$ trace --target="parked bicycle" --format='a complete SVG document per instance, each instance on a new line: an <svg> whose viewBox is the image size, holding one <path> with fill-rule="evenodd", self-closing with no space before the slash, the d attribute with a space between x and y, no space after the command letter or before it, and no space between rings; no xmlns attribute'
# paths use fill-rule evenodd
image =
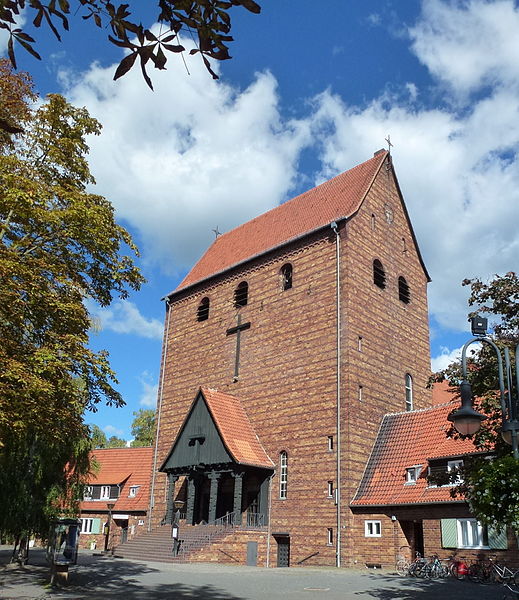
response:
<svg viewBox="0 0 519 600"><path fill-rule="evenodd" d="M467 577L468 571L468 566L463 558L457 558L454 554L449 557L447 563L447 567L451 576L459 580L463 580Z"/></svg>

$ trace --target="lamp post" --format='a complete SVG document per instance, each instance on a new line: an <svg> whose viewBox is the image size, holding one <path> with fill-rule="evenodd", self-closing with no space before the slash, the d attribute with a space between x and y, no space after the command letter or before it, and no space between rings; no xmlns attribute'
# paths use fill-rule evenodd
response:
<svg viewBox="0 0 519 600"><path fill-rule="evenodd" d="M107 503L108 513L109 511L108 525L108 529L106 541L106 546L105 551L111 550L110 549L110 545L111 531L112 511L115 506L115 503Z"/></svg>
<svg viewBox="0 0 519 600"><path fill-rule="evenodd" d="M487 324L487 319L478 316L470 318L473 338L464 345L462 351L462 381L460 385L460 391L462 407L447 417L461 435L470 435L477 432L486 416L474 410L472 403L472 394L471 385L468 380L466 353L469 346L474 343L484 343L490 345L497 355L499 388L502 422L501 434L505 442L512 446L514 458L519 459L518 439L519 435L518 405L519 383L519 343L515 350L515 392L514 388L513 373L508 348L504 347L504 369L503 365L503 357L499 348L486 334Z"/></svg>

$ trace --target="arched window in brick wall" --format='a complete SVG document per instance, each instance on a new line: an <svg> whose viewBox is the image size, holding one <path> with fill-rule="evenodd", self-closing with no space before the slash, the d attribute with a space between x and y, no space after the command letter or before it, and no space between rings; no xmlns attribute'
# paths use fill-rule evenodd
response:
<svg viewBox="0 0 519 600"><path fill-rule="evenodd" d="M408 373L406 373L405 378L405 407L406 411L413 411L413 383L412 376Z"/></svg>
<svg viewBox="0 0 519 600"><path fill-rule="evenodd" d="M210 301L208 297L204 297L201 301L198 307L197 312L197 319L199 322L207 320L209 316Z"/></svg>
<svg viewBox="0 0 519 600"><path fill-rule="evenodd" d="M279 499L287 499L288 470L288 455L286 451L281 451L279 457Z"/></svg>
<svg viewBox="0 0 519 600"><path fill-rule="evenodd" d="M248 302L248 284L246 281L242 281L235 290L234 297L234 301L235 307L246 306Z"/></svg>
<svg viewBox="0 0 519 600"><path fill-rule="evenodd" d="M409 286L406 280L402 275L398 279L398 292L400 301L406 304L410 304L410 291Z"/></svg>
<svg viewBox="0 0 519 600"><path fill-rule="evenodd" d="M384 268L380 260L376 259L373 262L373 283L383 290L386 286L386 276Z"/></svg>
<svg viewBox="0 0 519 600"><path fill-rule="evenodd" d="M291 289L293 284L293 266L289 263L287 263L282 266L280 271L281 275L282 290L285 291Z"/></svg>

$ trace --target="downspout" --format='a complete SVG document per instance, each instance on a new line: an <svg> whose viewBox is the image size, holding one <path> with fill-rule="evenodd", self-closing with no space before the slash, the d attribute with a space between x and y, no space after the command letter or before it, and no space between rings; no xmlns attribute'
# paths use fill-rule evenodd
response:
<svg viewBox="0 0 519 600"><path fill-rule="evenodd" d="M341 568L341 481L342 477L341 466L341 368L341 316L340 309L341 305L340 282L340 235L337 222L333 221L330 225L336 236L336 324L337 328L336 335L337 356L336 375L336 407L337 411L336 416L336 461L337 478L335 494L336 494L336 520L337 524L336 543L336 567Z"/></svg>
<svg viewBox="0 0 519 600"><path fill-rule="evenodd" d="M150 494L150 501L148 515L148 525L147 529L150 533L152 526L152 514L155 502L154 501L155 484L158 453L158 444L161 422L161 415L163 396L163 392L165 375L169 336L171 308L169 299L166 299L166 307L167 315L164 344L163 358L161 368L161 379L159 388L157 412L157 423L155 435L155 443L153 461L153 465Z"/></svg>
<svg viewBox="0 0 519 600"><path fill-rule="evenodd" d="M270 568L270 557L271 541L270 543L271 535L271 517L272 517L271 513L272 493L272 484L274 473L269 477L268 498L268 516L267 539L267 547L266 564L266 568Z"/></svg>

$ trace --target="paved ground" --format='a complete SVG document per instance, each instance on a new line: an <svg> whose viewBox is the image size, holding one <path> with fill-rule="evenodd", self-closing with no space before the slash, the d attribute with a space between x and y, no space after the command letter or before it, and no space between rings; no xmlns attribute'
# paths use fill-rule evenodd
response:
<svg viewBox="0 0 519 600"><path fill-rule="evenodd" d="M41 550L31 550L30 564L25 567L7 566L11 549L0 546L0 599L57 599L70 600L89 599L156 600L286 600L451 600L500 600L506 597L501 587L448 580L426 581L399 577L389 572L323 568L309 568L271 569L202 564L174 565L118 559L83 553L79 557L79 564L71 569L69 586L62 589L50 589L47 583L49 570Z"/></svg>

